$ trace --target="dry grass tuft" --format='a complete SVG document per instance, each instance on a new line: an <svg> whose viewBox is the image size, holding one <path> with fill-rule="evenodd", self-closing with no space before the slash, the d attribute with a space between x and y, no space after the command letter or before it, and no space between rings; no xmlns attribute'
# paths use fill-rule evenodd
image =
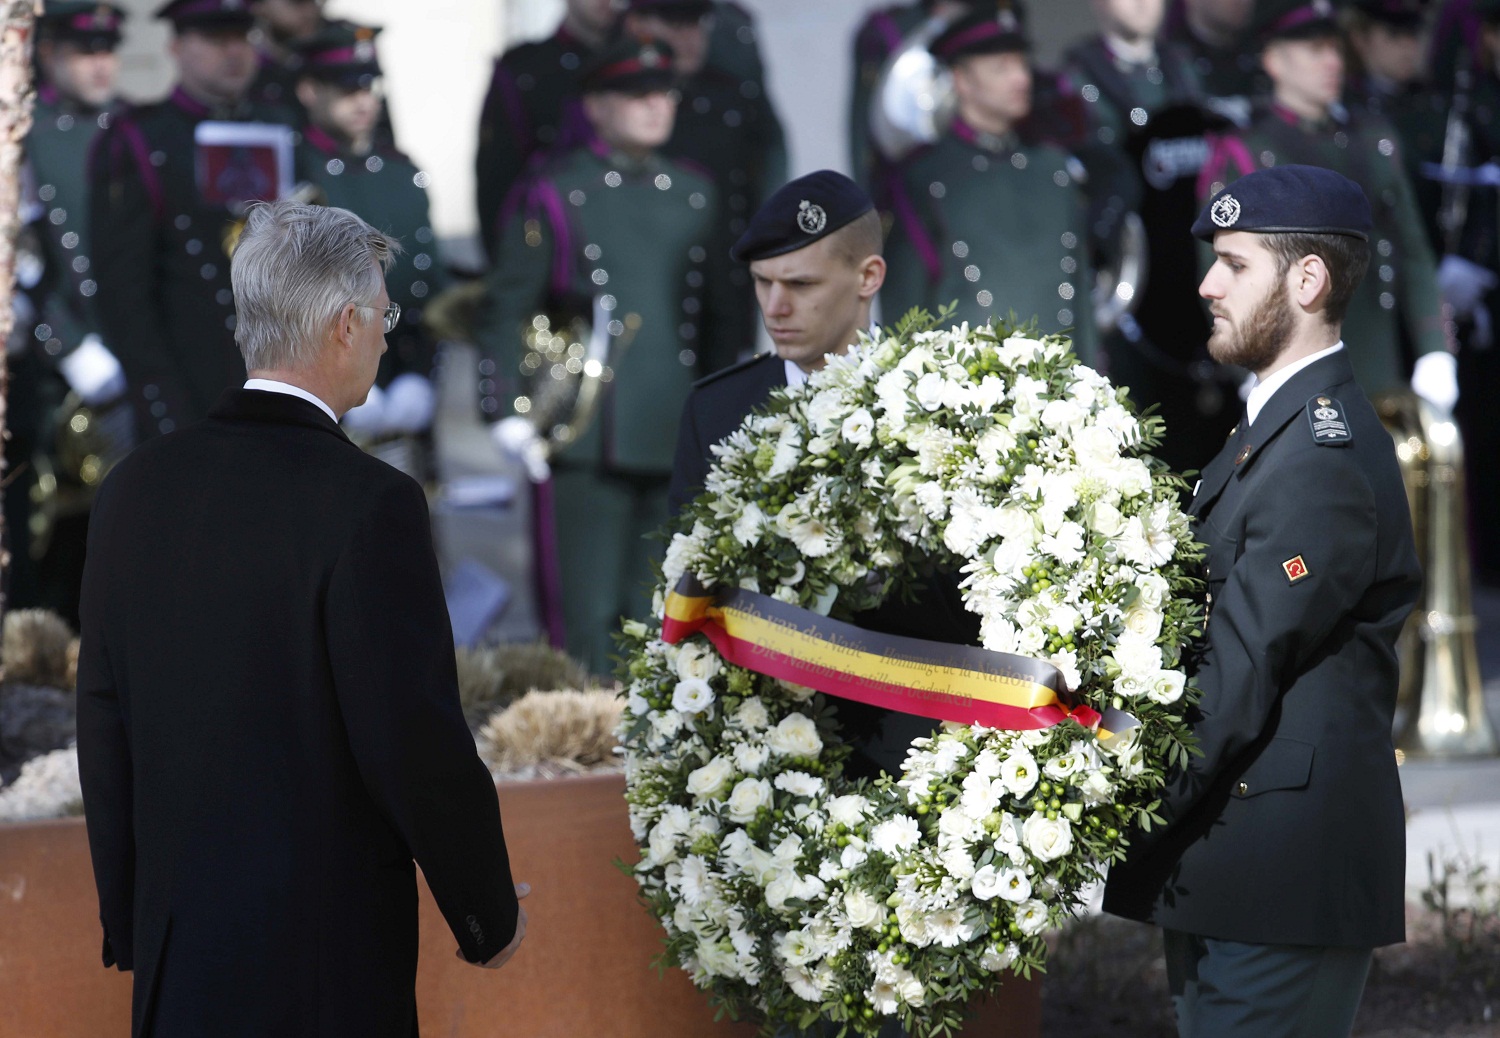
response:
<svg viewBox="0 0 1500 1038"><path fill-rule="evenodd" d="M498 773L519 771L545 763L570 763L580 770L611 761L617 744L614 733L624 706L614 690L530 691L506 709L495 712L478 732L479 753L491 770Z"/></svg>
<svg viewBox="0 0 1500 1038"><path fill-rule="evenodd" d="M4 618L3 633L0 637L0 663L4 669L4 681L14 683L70 690L76 687L76 640L68 624L53 612L40 609L27 609L8 612Z"/></svg>
<svg viewBox="0 0 1500 1038"><path fill-rule="evenodd" d="M456 658L460 696L465 715L472 729L481 725L497 710L508 706L518 698L533 690L596 688L598 684L583 665L543 642L513 644L458 650Z"/></svg>

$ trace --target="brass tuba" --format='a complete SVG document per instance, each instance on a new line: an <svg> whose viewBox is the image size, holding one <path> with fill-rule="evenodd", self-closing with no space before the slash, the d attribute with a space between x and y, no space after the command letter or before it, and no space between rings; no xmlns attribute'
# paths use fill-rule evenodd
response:
<svg viewBox="0 0 1500 1038"><path fill-rule="evenodd" d="M578 308L537 314L523 330L524 349L520 367L521 391L514 401L514 412L528 420L546 443L551 456L579 439L590 426L605 386L614 379L614 370L642 325L640 315L630 312L617 319L603 308L601 299L592 300L592 321Z"/></svg>
<svg viewBox="0 0 1500 1038"><path fill-rule="evenodd" d="M1377 409L1394 440L1408 496L1424 582L1420 602L1401 633L1401 671L1394 736L1398 749L1410 755L1441 758L1492 755L1500 749L1485 712L1475 641L1476 621L1472 611L1470 559L1464 511L1463 446L1456 424L1411 393L1392 393L1376 400Z"/></svg>
<svg viewBox="0 0 1500 1038"><path fill-rule="evenodd" d="M109 470L129 453L135 442L134 415L126 395L94 408L84 404L76 392L69 392L57 410L50 444L39 447L31 460L38 476L30 491L32 509L29 521L31 537L30 554L40 560L49 549L53 532L60 521L88 513L98 489Z"/></svg>

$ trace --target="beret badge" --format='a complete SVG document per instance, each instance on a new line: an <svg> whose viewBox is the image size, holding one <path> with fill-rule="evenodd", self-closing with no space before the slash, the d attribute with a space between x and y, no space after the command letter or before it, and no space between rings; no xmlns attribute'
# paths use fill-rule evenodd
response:
<svg viewBox="0 0 1500 1038"><path fill-rule="evenodd" d="M1214 224L1221 228L1228 228L1234 226L1241 214L1241 206L1238 200L1231 195L1226 194L1216 201L1211 208L1210 216Z"/></svg>
<svg viewBox="0 0 1500 1038"><path fill-rule="evenodd" d="M822 207L804 199L800 203L797 218L798 226L806 233L810 235L817 234L823 230L827 222L827 216L825 211Z"/></svg>

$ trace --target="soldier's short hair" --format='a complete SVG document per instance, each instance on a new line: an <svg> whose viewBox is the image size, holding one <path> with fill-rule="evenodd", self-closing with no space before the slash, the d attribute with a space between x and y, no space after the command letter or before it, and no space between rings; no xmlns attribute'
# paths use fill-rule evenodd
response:
<svg viewBox="0 0 1500 1038"><path fill-rule="evenodd" d="M1330 289L1323 311L1324 322L1330 325L1340 325L1343 321L1355 291L1366 273L1369 257L1369 245L1367 240L1344 234L1325 234L1302 232L1280 232L1263 234L1264 244L1277 260L1277 278L1283 277L1294 263L1309 255L1315 255L1322 259L1329 273Z"/></svg>
<svg viewBox="0 0 1500 1038"><path fill-rule="evenodd" d="M851 266L862 263L867 257L883 255L883 227L879 213L872 209L828 236L834 252L842 261Z"/></svg>
<svg viewBox="0 0 1500 1038"><path fill-rule="evenodd" d="M382 272L388 270L401 250L399 242L383 234L350 211L286 201L253 205L231 260L231 279L236 309L235 338L248 370L293 370L313 364L330 325L348 303L372 308L382 286ZM384 318L376 309L362 309L357 319L363 323Z"/></svg>

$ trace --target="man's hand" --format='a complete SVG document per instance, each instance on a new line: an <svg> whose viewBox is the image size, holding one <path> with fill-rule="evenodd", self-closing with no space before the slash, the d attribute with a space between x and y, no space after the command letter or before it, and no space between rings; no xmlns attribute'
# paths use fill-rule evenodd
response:
<svg viewBox="0 0 1500 1038"><path fill-rule="evenodd" d="M1412 390L1420 397L1444 414L1450 414L1459 396L1456 366L1456 360L1450 353L1434 352L1419 357L1415 364L1411 382Z"/></svg>
<svg viewBox="0 0 1500 1038"><path fill-rule="evenodd" d="M93 407L108 403L123 394L127 386L122 367L116 358L96 335L90 333L70 354L59 361L59 369L72 390L76 391L84 404Z"/></svg>
<svg viewBox="0 0 1500 1038"><path fill-rule="evenodd" d="M372 436L378 435L384 427L385 393L378 385L372 385L364 403L353 408L344 414L342 424L346 431L361 435Z"/></svg>
<svg viewBox="0 0 1500 1038"><path fill-rule="evenodd" d="M519 906L516 929L512 940L506 947L486 961L473 964L486 969L498 969L505 965L517 952L525 936L527 924L527 916L524 906ZM523 900L529 895L531 887L526 883L519 883L514 886L518 900ZM461 949L457 955L463 959Z"/></svg>

